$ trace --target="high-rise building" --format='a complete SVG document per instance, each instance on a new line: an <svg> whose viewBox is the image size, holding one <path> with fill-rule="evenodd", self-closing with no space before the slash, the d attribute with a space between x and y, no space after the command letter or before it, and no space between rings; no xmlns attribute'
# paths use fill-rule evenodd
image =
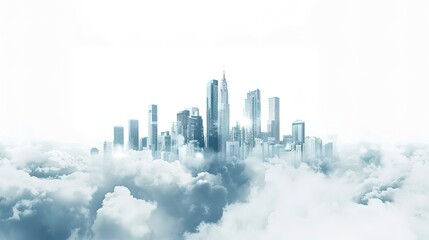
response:
<svg viewBox="0 0 429 240"><path fill-rule="evenodd" d="M165 131L167 132L161 132L161 151L167 152L171 152L171 136L169 132L170 131Z"/></svg>
<svg viewBox="0 0 429 240"><path fill-rule="evenodd" d="M221 82L220 91L219 113L219 146L221 151L224 152L226 151L226 143L229 139L230 116L230 107L228 97L228 89L227 82L225 76L225 72L223 72L223 77Z"/></svg>
<svg viewBox="0 0 429 240"><path fill-rule="evenodd" d="M300 161L304 161L304 154L305 134L305 122L300 120L299 120L292 122L292 134L293 148L295 151L295 156L299 156Z"/></svg>
<svg viewBox="0 0 429 240"><path fill-rule="evenodd" d="M208 82L207 89L206 108L207 112L206 119L207 122L206 127L206 147L212 151L217 152L219 151L218 128L218 80L212 80Z"/></svg>
<svg viewBox="0 0 429 240"><path fill-rule="evenodd" d="M142 137L140 140L140 145L139 149L142 150L143 150L147 149L147 145L148 139L147 137Z"/></svg>
<svg viewBox="0 0 429 240"><path fill-rule="evenodd" d="M150 106L149 104L148 115L148 147L154 154L157 150L158 144L158 122L157 105L151 104Z"/></svg>
<svg viewBox="0 0 429 240"><path fill-rule="evenodd" d="M240 159L240 149L239 142L237 141L228 141L226 142L225 155L226 159L229 160Z"/></svg>
<svg viewBox="0 0 429 240"><path fill-rule="evenodd" d="M193 115L195 116L190 116L188 120L188 124L187 131L188 131L187 135L187 139L190 141L197 141L198 143L198 147L200 148L204 148L205 144L204 143L204 134L203 121L201 116L197 116Z"/></svg>
<svg viewBox="0 0 429 240"><path fill-rule="evenodd" d="M177 154L178 154L179 149L178 128L178 124L177 122L173 122L171 128L171 139L172 149L172 153Z"/></svg>
<svg viewBox="0 0 429 240"><path fill-rule="evenodd" d="M113 152L113 146L112 142L106 141L103 144L103 151L104 157L111 157Z"/></svg>
<svg viewBox="0 0 429 240"><path fill-rule="evenodd" d="M98 155L99 153L99 152L98 148L93 147L93 148L90 149L90 152L91 156Z"/></svg>
<svg viewBox="0 0 429 240"><path fill-rule="evenodd" d="M278 97L271 97L273 98L269 98L269 106L268 125L267 129L268 135L268 137L273 138L274 138L274 143L279 143L280 139L280 102Z"/></svg>
<svg viewBox="0 0 429 240"><path fill-rule="evenodd" d="M124 147L124 128L121 126L115 126L114 129L114 147L117 148L119 147L122 148Z"/></svg>
<svg viewBox="0 0 429 240"><path fill-rule="evenodd" d="M322 155L324 155L324 159L327 160L331 160L333 159L334 151L334 147L332 142L331 142L324 144L324 151L323 149L324 154Z"/></svg>
<svg viewBox="0 0 429 240"><path fill-rule="evenodd" d="M240 147L242 145L241 136L241 127L237 121L236 124L236 125L231 128L231 132L230 137L231 141L235 141L239 142Z"/></svg>
<svg viewBox="0 0 429 240"><path fill-rule="evenodd" d="M291 151L293 147L293 139L292 135L283 135L282 145L284 146L287 151Z"/></svg>
<svg viewBox="0 0 429 240"><path fill-rule="evenodd" d="M255 147L255 138L260 138L261 128L261 94L259 89L255 90L247 93L247 97L245 101L245 112L244 110L246 125L246 144L251 148Z"/></svg>
<svg viewBox="0 0 429 240"><path fill-rule="evenodd" d="M305 122L301 120L297 120L292 123L292 140L295 145L301 145L305 143Z"/></svg>
<svg viewBox="0 0 429 240"><path fill-rule="evenodd" d="M138 120L129 120L129 149L134 150L138 150L139 148L139 124Z"/></svg>
<svg viewBox="0 0 429 240"><path fill-rule="evenodd" d="M183 136L184 142L183 140L183 144L186 144L188 141L188 135L187 137L188 129L188 122L190 114L190 111L188 110L183 110L178 113L177 114L177 122L178 130L177 134Z"/></svg>

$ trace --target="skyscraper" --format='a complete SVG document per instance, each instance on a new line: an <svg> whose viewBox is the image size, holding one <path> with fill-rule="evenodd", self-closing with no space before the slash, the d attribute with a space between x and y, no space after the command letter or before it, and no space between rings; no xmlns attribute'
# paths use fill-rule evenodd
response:
<svg viewBox="0 0 429 240"><path fill-rule="evenodd" d="M113 156L112 155L113 150L113 146L112 142L108 141L105 141L103 144L103 154L105 158Z"/></svg>
<svg viewBox="0 0 429 240"><path fill-rule="evenodd" d="M94 156L99 154L99 149L94 147L90 149L90 152L91 156Z"/></svg>
<svg viewBox="0 0 429 240"><path fill-rule="evenodd" d="M232 127L230 137L231 141L238 141L240 146L242 146L241 131L241 127L237 121L236 124L236 125Z"/></svg>
<svg viewBox="0 0 429 240"><path fill-rule="evenodd" d="M227 141L226 144L225 155L226 159L231 161L232 160L236 159L240 159L240 149L239 142L237 141Z"/></svg>
<svg viewBox="0 0 429 240"><path fill-rule="evenodd" d="M119 147L122 148L124 147L124 128L121 126L115 126L114 129L114 147L117 148Z"/></svg>
<svg viewBox="0 0 429 240"><path fill-rule="evenodd" d="M140 149L139 148L139 124L138 120L129 120L129 149L136 150Z"/></svg>
<svg viewBox="0 0 429 240"><path fill-rule="evenodd" d="M225 72L223 72L223 77L221 83L220 91L219 122L219 142L220 140L219 146L221 151L224 152L226 151L226 143L229 139L230 116L230 107L228 99L228 89L227 82L225 76Z"/></svg>
<svg viewBox="0 0 429 240"><path fill-rule="evenodd" d="M161 151L167 152L171 152L171 136L169 132L170 131L165 131L167 132L161 132Z"/></svg>
<svg viewBox="0 0 429 240"><path fill-rule="evenodd" d="M148 147L154 154L157 150L158 144L158 132L157 109L157 105L151 104L153 105L149 105L148 114Z"/></svg>
<svg viewBox="0 0 429 240"><path fill-rule="evenodd" d="M207 119L206 130L206 147L211 150L215 152L219 152L218 127L218 80L212 80L208 82L207 89L206 107L207 113L206 117Z"/></svg>
<svg viewBox="0 0 429 240"><path fill-rule="evenodd" d="M268 137L274 138L274 143L279 143L280 139L280 106L279 98L277 97L271 97L273 98L269 98L269 108L268 125L267 129L268 135Z"/></svg>
<svg viewBox="0 0 429 240"><path fill-rule="evenodd" d="M297 120L292 123L292 140L294 145L301 145L305 143L305 122L301 120Z"/></svg>
<svg viewBox="0 0 429 240"><path fill-rule="evenodd" d="M260 90L256 89L247 93L247 97L245 101L245 111L244 111L246 123L246 144L252 149L255 145L255 138L260 138L261 128L261 97Z"/></svg>
<svg viewBox="0 0 429 240"><path fill-rule="evenodd" d="M324 144L324 151L323 149L324 154L322 155L324 155L324 159L327 160L331 160L333 159L334 151L334 147L332 142L331 142Z"/></svg>
<svg viewBox="0 0 429 240"><path fill-rule="evenodd" d="M183 110L178 113L177 114L177 118L178 130L177 134L183 136L184 140L183 144L185 144L188 142L188 138L187 134L188 130L188 120L190 115L190 111L188 110Z"/></svg>
<svg viewBox="0 0 429 240"><path fill-rule="evenodd" d="M142 137L140 140L140 145L139 149L142 151L146 149L147 149L148 139L147 137Z"/></svg>
<svg viewBox="0 0 429 240"><path fill-rule="evenodd" d="M188 141L198 141L198 147L200 148L204 148L204 136L203 121L201 116L190 116L188 120L188 125L187 130L188 132L187 137Z"/></svg>

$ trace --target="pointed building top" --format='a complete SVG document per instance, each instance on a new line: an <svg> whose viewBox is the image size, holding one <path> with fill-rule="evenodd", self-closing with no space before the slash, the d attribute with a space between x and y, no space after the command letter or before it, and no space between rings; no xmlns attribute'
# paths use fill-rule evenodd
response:
<svg viewBox="0 0 429 240"><path fill-rule="evenodd" d="M226 80L225 75L225 69L223 67L223 80Z"/></svg>

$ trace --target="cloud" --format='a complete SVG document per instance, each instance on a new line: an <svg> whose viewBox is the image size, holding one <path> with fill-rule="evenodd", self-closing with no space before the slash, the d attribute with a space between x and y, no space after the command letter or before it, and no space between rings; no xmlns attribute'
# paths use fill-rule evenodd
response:
<svg viewBox="0 0 429 240"><path fill-rule="evenodd" d="M327 171L321 171L316 162L299 164L287 158L275 158L265 161L255 157L230 162L211 156L202 163L190 164L193 160L167 162L162 160L151 160L149 152L126 151L111 158L90 157L79 149L59 147L55 145L27 144L23 146L2 146L0 157L0 238L10 239L230 239L425 239L429 237L426 227L429 223L429 183L427 173L429 169L429 152L425 146L401 146L362 144L344 148L334 160L322 163L329 167ZM36 174L36 169L47 169L43 174Z"/></svg>
<svg viewBox="0 0 429 240"><path fill-rule="evenodd" d="M150 230L147 223L153 210L156 209L156 203L152 203L137 199L132 196L128 188L121 186L117 186L112 193L107 193L103 202L103 207L97 210L97 216L92 228L95 234L94 239L143 239L149 234Z"/></svg>
<svg viewBox="0 0 429 240"><path fill-rule="evenodd" d="M333 165L337 166L328 176L316 171L304 164L296 168L283 161L275 161L265 164L266 170L261 172L265 178L260 183L252 187L251 194L247 202L228 205L221 220L214 224L202 223L198 228L198 233L186 234L186 239L333 239L426 239L429 234L425 226L429 223L429 206L428 202L429 190L429 178L423 174L429 167L427 160L429 155L422 158L421 154L408 157L404 156L400 148L385 146L370 146L364 145L350 152L343 152L342 155L349 156L348 161L341 160Z"/></svg>

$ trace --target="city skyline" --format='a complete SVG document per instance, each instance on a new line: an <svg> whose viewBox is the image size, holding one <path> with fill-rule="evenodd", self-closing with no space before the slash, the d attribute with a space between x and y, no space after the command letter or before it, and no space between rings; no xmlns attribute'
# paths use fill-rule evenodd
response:
<svg viewBox="0 0 429 240"><path fill-rule="evenodd" d="M262 132L261 127L261 113L263 108L261 104L261 92L259 88L252 91L248 91L244 100L243 119L241 123L237 120L234 126L230 127L228 92L228 86L224 70L220 88L219 81L214 79L207 82L206 95L206 128L198 107L189 107L177 112L175 120L171 122L171 128L167 130L160 129L160 134L158 134L158 105L152 103L148 107L148 136L141 137L138 124L139 120L129 120L128 149L141 151L150 150L153 159L161 159L167 161L184 160L184 158L193 156L197 153L201 153L207 158L215 157L229 161L242 160L259 153L264 160L274 157L284 157L291 158L298 162L324 161L332 161L337 153L335 140L329 139L325 142L320 137L305 135L305 122L301 120L296 120L291 123L291 133L280 133L280 97L268 97L268 113L267 132ZM124 128L120 126L114 126L113 142L109 140L103 141L103 155L108 158L119 152L124 153ZM97 147L91 147L90 152L91 156L95 156L99 153ZM138 143L134 142L137 137Z"/></svg>

